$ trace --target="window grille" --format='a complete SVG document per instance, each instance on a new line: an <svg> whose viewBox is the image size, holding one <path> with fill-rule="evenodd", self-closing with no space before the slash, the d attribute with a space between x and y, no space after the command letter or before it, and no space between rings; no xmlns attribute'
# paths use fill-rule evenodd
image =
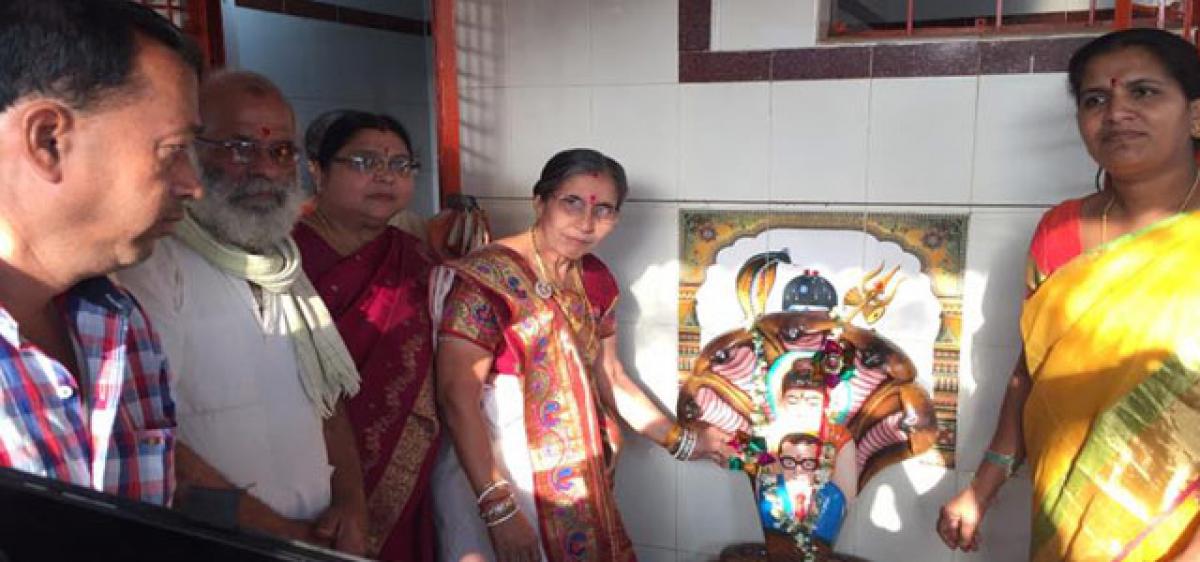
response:
<svg viewBox="0 0 1200 562"><path fill-rule="evenodd" d="M220 67L224 62L223 36L221 26L220 0L136 0L143 4L152 8L168 19L185 33L194 39L200 48L209 67Z"/></svg>
<svg viewBox="0 0 1200 562"><path fill-rule="evenodd" d="M1154 27L1185 31L1185 38L1195 41L1195 11L1199 0L833 0L828 37L867 38L942 35L947 36L964 35L1013 34L1029 35L1044 34L1084 33L1131 27Z"/></svg>

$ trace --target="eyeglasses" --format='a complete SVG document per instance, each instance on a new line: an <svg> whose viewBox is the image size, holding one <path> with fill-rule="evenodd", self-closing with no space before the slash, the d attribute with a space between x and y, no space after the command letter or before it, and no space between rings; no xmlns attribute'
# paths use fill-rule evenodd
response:
<svg viewBox="0 0 1200 562"><path fill-rule="evenodd" d="M569 194L555 198L555 203L569 216L576 219L582 218L589 213L589 204L577 195ZM600 223L611 223L617 219L619 212L615 206L607 203L597 203L590 205L591 218Z"/></svg>
<svg viewBox="0 0 1200 562"><path fill-rule="evenodd" d="M802 470L809 471L813 471L817 470L819 463L816 458L809 457L798 459L791 456L779 456L779 462L784 469L791 470L795 469L798 465Z"/></svg>
<svg viewBox="0 0 1200 562"><path fill-rule="evenodd" d="M415 174L420 168L420 164L416 159L400 156L387 159L375 154L357 154L346 157L332 157L331 161L341 163L362 174L379 174L386 170L395 174L400 177L409 177Z"/></svg>
<svg viewBox="0 0 1200 562"><path fill-rule="evenodd" d="M290 141L281 141L268 144L263 144L256 141L239 139L217 140L196 137L198 143L223 150L229 157L232 163L240 165L248 165L265 152L268 159L275 164L281 166L288 166L293 165L298 161L300 153L298 147Z"/></svg>

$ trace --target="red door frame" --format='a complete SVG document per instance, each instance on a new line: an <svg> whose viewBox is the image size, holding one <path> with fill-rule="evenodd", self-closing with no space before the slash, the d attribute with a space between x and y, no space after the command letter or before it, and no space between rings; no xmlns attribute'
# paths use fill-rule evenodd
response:
<svg viewBox="0 0 1200 562"><path fill-rule="evenodd" d="M432 21L435 67L435 93L436 97L439 189L442 203L451 195L461 193L462 187L461 153L456 34L454 0L431 0L433 16Z"/></svg>

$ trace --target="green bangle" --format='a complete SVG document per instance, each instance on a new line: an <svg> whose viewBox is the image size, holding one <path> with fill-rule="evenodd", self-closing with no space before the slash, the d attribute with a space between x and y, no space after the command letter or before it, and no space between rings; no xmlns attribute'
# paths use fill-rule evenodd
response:
<svg viewBox="0 0 1200 562"><path fill-rule="evenodd" d="M1019 462L1016 456L1003 454L989 449L984 453L984 461L995 465L1003 469L1006 477L1011 477L1016 471L1019 465Z"/></svg>

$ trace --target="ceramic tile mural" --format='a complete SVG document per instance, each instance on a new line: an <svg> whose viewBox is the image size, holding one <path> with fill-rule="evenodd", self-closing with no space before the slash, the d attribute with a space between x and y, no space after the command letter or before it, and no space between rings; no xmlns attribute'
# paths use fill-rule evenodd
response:
<svg viewBox="0 0 1200 562"><path fill-rule="evenodd" d="M788 286L806 276L822 277L834 288L839 305L845 305L848 297L875 286L887 285L878 295L881 306L876 315L858 314L850 324L874 330L897 345L916 367L916 382L932 396L937 426L935 452L922 458L951 469L954 465L963 285L968 216L954 214L730 211L684 209L680 215L679 380L685 383L703 346L720 334L746 326L749 320L738 298L737 274L749 260L765 253L787 256L773 271L772 287L756 287L764 299L766 313L783 311Z"/></svg>

